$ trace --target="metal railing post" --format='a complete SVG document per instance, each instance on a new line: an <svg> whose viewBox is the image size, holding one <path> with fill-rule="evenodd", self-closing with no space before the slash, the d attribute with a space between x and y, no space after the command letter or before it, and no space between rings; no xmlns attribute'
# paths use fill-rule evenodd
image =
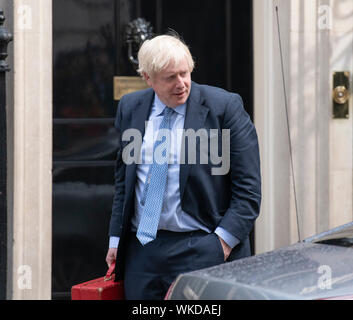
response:
<svg viewBox="0 0 353 320"><path fill-rule="evenodd" d="M8 223L7 214L7 127L6 123L7 119L6 114L6 74L10 69L9 65L4 61L7 57L7 47L9 42L12 41L12 36L3 25L5 20L4 12L0 8L0 300L6 300L7 276L7 221Z"/></svg>

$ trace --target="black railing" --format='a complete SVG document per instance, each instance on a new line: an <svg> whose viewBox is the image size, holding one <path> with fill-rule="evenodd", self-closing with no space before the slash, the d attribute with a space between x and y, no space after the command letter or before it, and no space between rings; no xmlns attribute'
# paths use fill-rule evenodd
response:
<svg viewBox="0 0 353 320"><path fill-rule="evenodd" d="M7 274L7 220L8 222L7 215L7 128L6 121L7 123L6 110L6 79L5 74L11 69L5 61L7 57L7 49L8 43L12 40L12 36L3 25L5 20L4 12L0 9L0 300L6 300Z"/></svg>

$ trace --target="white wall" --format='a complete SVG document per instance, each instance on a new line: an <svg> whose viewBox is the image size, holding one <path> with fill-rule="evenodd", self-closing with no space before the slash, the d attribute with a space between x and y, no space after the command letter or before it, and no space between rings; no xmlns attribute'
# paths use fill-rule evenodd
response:
<svg viewBox="0 0 353 320"><path fill-rule="evenodd" d="M263 252L293 243L299 240L295 207L293 177L289 150L279 45L275 6L278 6L284 69L284 78L287 91L288 113L293 159L293 165L301 239L352 220L352 113L351 109L349 119L339 120L332 118L332 72L347 70L353 73L352 61L353 43L353 0L293 0L289 1L271 0L254 0L254 57L255 73L254 77L255 113L254 117L260 141L263 181L263 203L261 215L256 224L256 252ZM325 8L332 13L331 24L325 22Z"/></svg>
<svg viewBox="0 0 353 320"><path fill-rule="evenodd" d="M328 145L330 149L330 187L330 203L329 207L332 214L330 216L330 226L335 226L352 220L352 184L353 180L352 169L353 158L352 160L353 144L352 140L353 134L353 118L352 107L353 101L352 96L353 58L353 1L349 0L331 0L330 4L332 8L332 28L330 34L330 51L329 60L331 80L333 71L350 71L350 89L351 95L349 113L349 119L331 119L329 126L330 133Z"/></svg>

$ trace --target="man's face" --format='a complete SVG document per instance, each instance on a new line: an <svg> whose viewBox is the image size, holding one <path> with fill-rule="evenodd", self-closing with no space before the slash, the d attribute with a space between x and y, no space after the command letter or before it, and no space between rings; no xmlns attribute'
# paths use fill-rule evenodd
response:
<svg viewBox="0 0 353 320"><path fill-rule="evenodd" d="M144 73L144 76L146 80L148 85L152 87L159 98L166 106L173 108L179 105L184 104L189 96L190 92L191 82L191 77L188 65L186 59L185 59L178 65L169 64L166 68L161 71L150 76Z"/></svg>

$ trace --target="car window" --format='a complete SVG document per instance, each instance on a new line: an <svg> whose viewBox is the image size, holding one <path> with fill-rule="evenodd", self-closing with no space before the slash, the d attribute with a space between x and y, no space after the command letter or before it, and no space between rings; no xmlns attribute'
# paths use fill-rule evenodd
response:
<svg viewBox="0 0 353 320"><path fill-rule="evenodd" d="M353 238L349 238L343 237L345 238L336 238L324 240L318 241L314 243L316 243L332 245L335 245L345 247L352 247L353 245Z"/></svg>

